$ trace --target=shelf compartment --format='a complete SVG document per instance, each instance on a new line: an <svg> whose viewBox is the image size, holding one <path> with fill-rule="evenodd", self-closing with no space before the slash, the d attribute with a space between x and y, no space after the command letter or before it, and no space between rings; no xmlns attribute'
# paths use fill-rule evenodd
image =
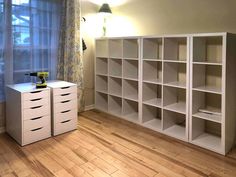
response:
<svg viewBox="0 0 236 177"><path fill-rule="evenodd" d="M124 98L130 99L131 100L138 101L138 81L136 81L124 79L123 82L123 94Z"/></svg>
<svg viewBox="0 0 236 177"><path fill-rule="evenodd" d="M109 50L110 58L122 58L122 49L123 43L122 45L123 40L121 39L110 39L109 42Z"/></svg>
<svg viewBox="0 0 236 177"><path fill-rule="evenodd" d="M153 83L161 83L162 81L162 62L156 61L143 61L143 81Z"/></svg>
<svg viewBox="0 0 236 177"><path fill-rule="evenodd" d="M109 57L108 44L108 40L104 39L99 39L101 40L96 40L96 56L99 57L103 57L107 58Z"/></svg>
<svg viewBox="0 0 236 177"><path fill-rule="evenodd" d="M220 123L222 118L221 107L221 95L217 94L210 93L197 91L193 91L192 96L192 115L199 118L215 122L219 122ZM203 112L198 110L206 110Z"/></svg>
<svg viewBox="0 0 236 177"><path fill-rule="evenodd" d="M162 115L162 112L160 108L152 107L154 106L143 105L143 109L142 122L144 126L150 128L154 130L160 131L161 130L162 118L161 119Z"/></svg>
<svg viewBox="0 0 236 177"><path fill-rule="evenodd" d="M141 58L146 59L158 60L162 58L162 49L163 47L162 42L162 38L144 38L143 41L143 57Z"/></svg>
<svg viewBox="0 0 236 177"><path fill-rule="evenodd" d="M124 78L128 78L137 80L138 78L138 69L139 71L138 64L138 60L132 60L124 59L123 62L123 76Z"/></svg>
<svg viewBox="0 0 236 177"><path fill-rule="evenodd" d="M221 94L222 90L222 68L221 66L213 65L202 65L194 64L193 67L193 89L196 90L209 92Z"/></svg>
<svg viewBox="0 0 236 177"><path fill-rule="evenodd" d="M217 152L221 151L222 144L221 137L221 124L219 123L214 122L197 118L196 117L192 117L192 143L200 146Z"/></svg>
<svg viewBox="0 0 236 177"><path fill-rule="evenodd" d="M223 47L222 48L223 41L223 37L221 36L212 36L210 37L193 37L193 62L202 62L206 64L208 64L213 63L218 64L222 63L222 59Z"/></svg>
<svg viewBox="0 0 236 177"><path fill-rule="evenodd" d="M186 114L186 90L181 88L170 87L168 86L164 86L163 92L164 98L163 103L164 109L172 111L183 114Z"/></svg>
<svg viewBox="0 0 236 177"><path fill-rule="evenodd" d="M123 117L128 120L133 122L137 122L139 121L138 114L139 110L138 112L138 102L130 100L124 99L123 100Z"/></svg>
<svg viewBox="0 0 236 177"><path fill-rule="evenodd" d="M103 93L97 92L96 93L95 97L96 95L96 100L95 104L97 109L101 110L106 112L108 109L108 95Z"/></svg>
<svg viewBox="0 0 236 177"><path fill-rule="evenodd" d="M107 76L97 75L96 76L96 91L98 91L106 93L108 92L108 77Z"/></svg>
<svg viewBox="0 0 236 177"><path fill-rule="evenodd" d="M109 94L115 95L116 96L120 96L121 98L122 94L122 80L121 78L109 77Z"/></svg>
<svg viewBox="0 0 236 177"><path fill-rule="evenodd" d="M165 62L164 65L164 84L175 87L186 88L186 66L188 66L184 63L173 63Z"/></svg>
<svg viewBox="0 0 236 177"><path fill-rule="evenodd" d="M162 86L160 85L153 84L147 83L143 83L143 103L147 105L150 105L158 107L162 107L162 97L161 99L162 91Z"/></svg>
<svg viewBox="0 0 236 177"><path fill-rule="evenodd" d="M168 38L164 38L164 60L184 61L188 60L187 59L187 37L166 37Z"/></svg>
<svg viewBox="0 0 236 177"><path fill-rule="evenodd" d="M108 103L109 101L108 111L112 114L117 116L121 116L122 114L122 98L114 96L109 95L109 98Z"/></svg>
<svg viewBox="0 0 236 177"><path fill-rule="evenodd" d="M133 58L137 59L139 56L139 50L138 39L124 39L123 42L123 58Z"/></svg>
<svg viewBox="0 0 236 177"><path fill-rule="evenodd" d="M103 75L107 75L108 71L108 62L107 58L96 58L96 73L99 74Z"/></svg>
<svg viewBox="0 0 236 177"><path fill-rule="evenodd" d="M116 59L112 58L114 59L109 59L109 75L111 76L122 77L122 60L120 59Z"/></svg>
<svg viewBox="0 0 236 177"><path fill-rule="evenodd" d="M186 119L185 115L183 114L178 113L166 110L164 110L163 113L163 127L164 133L168 135L185 141L187 140L187 136Z"/></svg>

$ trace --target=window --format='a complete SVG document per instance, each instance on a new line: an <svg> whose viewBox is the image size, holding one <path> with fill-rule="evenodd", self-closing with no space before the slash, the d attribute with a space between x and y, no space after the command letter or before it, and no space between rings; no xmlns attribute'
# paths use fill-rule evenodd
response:
<svg viewBox="0 0 236 177"><path fill-rule="evenodd" d="M0 100L4 95L4 80L8 83L34 82L37 78L31 78L24 74L35 71L49 71L49 79L55 79L56 75L57 53L59 37L61 7L62 3L60 0L0 0L0 72L1 73L0 80L1 87L0 90Z"/></svg>

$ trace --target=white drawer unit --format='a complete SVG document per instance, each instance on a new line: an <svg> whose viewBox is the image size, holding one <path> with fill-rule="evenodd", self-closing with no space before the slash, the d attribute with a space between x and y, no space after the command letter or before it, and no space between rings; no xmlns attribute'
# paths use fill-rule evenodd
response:
<svg viewBox="0 0 236 177"><path fill-rule="evenodd" d="M52 133L54 136L70 131L77 129L77 85L75 84L63 81L52 81L48 83L48 87L52 88L51 89L51 94L52 120Z"/></svg>
<svg viewBox="0 0 236 177"><path fill-rule="evenodd" d="M51 118L50 90L49 88L37 89L35 85L31 83L25 83L23 84L8 85L6 88L6 127L7 133L11 136L22 146L47 138L51 136Z"/></svg>

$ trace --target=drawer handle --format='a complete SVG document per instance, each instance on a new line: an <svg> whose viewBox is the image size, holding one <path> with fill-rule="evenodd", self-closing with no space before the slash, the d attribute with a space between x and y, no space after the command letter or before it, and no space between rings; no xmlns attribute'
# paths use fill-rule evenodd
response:
<svg viewBox="0 0 236 177"><path fill-rule="evenodd" d="M67 87L61 87L61 89L66 89L71 88L69 86Z"/></svg>
<svg viewBox="0 0 236 177"><path fill-rule="evenodd" d="M30 119L30 120L34 120L41 119L43 117L41 116L39 117L38 117Z"/></svg>
<svg viewBox="0 0 236 177"><path fill-rule="evenodd" d="M70 110L65 110L67 111L63 111L60 113L66 113L72 111Z"/></svg>
<svg viewBox="0 0 236 177"><path fill-rule="evenodd" d="M64 101L61 101L61 103L66 103L71 101L72 100L68 100Z"/></svg>
<svg viewBox="0 0 236 177"><path fill-rule="evenodd" d="M72 120L67 120L65 121L60 122L63 124L71 121Z"/></svg>
<svg viewBox="0 0 236 177"><path fill-rule="evenodd" d="M40 106L31 107L30 109L36 109L42 107L42 105Z"/></svg>
<svg viewBox="0 0 236 177"><path fill-rule="evenodd" d="M38 101L42 99L43 98L39 98L37 99L33 99L29 101Z"/></svg>
<svg viewBox="0 0 236 177"><path fill-rule="evenodd" d="M67 96L71 94L69 93L65 94L61 94L61 96Z"/></svg>
<svg viewBox="0 0 236 177"><path fill-rule="evenodd" d="M35 93L39 93L43 91L41 90L39 91L35 91L29 92L33 94Z"/></svg>
<svg viewBox="0 0 236 177"><path fill-rule="evenodd" d="M41 128L38 128L31 130L32 132L37 131L43 128L44 127L39 127Z"/></svg>

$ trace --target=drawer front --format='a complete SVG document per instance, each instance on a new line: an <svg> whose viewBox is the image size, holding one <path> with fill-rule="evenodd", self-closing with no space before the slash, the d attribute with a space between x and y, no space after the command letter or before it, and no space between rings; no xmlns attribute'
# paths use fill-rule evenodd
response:
<svg viewBox="0 0 236 177"><path fill-rule="evenodd" d="M24 93L24 100L32 100L41 98L45 98L45 97L49 98L49 90L41 90L37 91L38 90L35 91Z"/></svg>
<svg viewBox="0 0 236 177"><path fill-rule="evenodd" d="M72 99L74 100L70 100L64 101L54 104L54 114L56 113L60 113L60 112L69 110L76 109L77 107L77 99Z"/></svg>
<svg viewBox="0 0 236 177"><path fill-rule="evenodd" d="M58 88L54 88L53 90L53 94L54 96L63 94L72 93L77 93L77 86L76 85L74 86L62 87Z"/></svg>
<svg viewBox="0 0 236 177"><path fill-rule="evenodd" d="M25 120L24 123L24 132L30 131L38 128L48 126L46 125L51 125L51 121L50 116L40 116L42 117L37 117L29 119L30 120Z"/></svg>
<svg viewBox="0 0 236 177"><path fill-rule="evenodd" d="M24 131L23 141L23 145L29 144L40 140L45 139L49 137L51 137L51 126L49 125L45 126L39 127L37 129L33 129L29 131L25 132Z"/></svg>
<svg viewBox="0 0 236 177"><path fill-rule="evenodd" d="M26 120L31 119L37 117L48 115L50 114L50 105L46 104L38 106L34 107L32 107L22 110L24 111L23 116L25 121Z"/></svg>
<svg viewBox="0 0 236 177"><path fill-rule="evenodd" d="M68 100L77 99L77 94L75 93L69 93L65 94L62 94L54 96L54 101L53 99L54 103L56 103Z"/></svg>
<svg viewBox="0 0 236 177"><path fill-rule="evenodd" d="M23 105L24 103L24 108L28 108L35 107L43 105L45 105L49 104L49 99L44 97L44 98L33 99L24 101Z"/></svg>
<svg viewBox="0 0 236 177"><path fill-rule="evenodd" d="M63 121L59 123L56 123L54 127L53 135L57 135L60 134L73 130L77 129L77 119L69 119L64 121Z"/></svg>
<svg viewBox="0 0 236 177"><path fill-rule="evenodd" d="M58 113L54 114L54 123L59 123L65 121L69 119L77 119L77 109L72 109L74 110L70 110L62 111Z"/></svg>

